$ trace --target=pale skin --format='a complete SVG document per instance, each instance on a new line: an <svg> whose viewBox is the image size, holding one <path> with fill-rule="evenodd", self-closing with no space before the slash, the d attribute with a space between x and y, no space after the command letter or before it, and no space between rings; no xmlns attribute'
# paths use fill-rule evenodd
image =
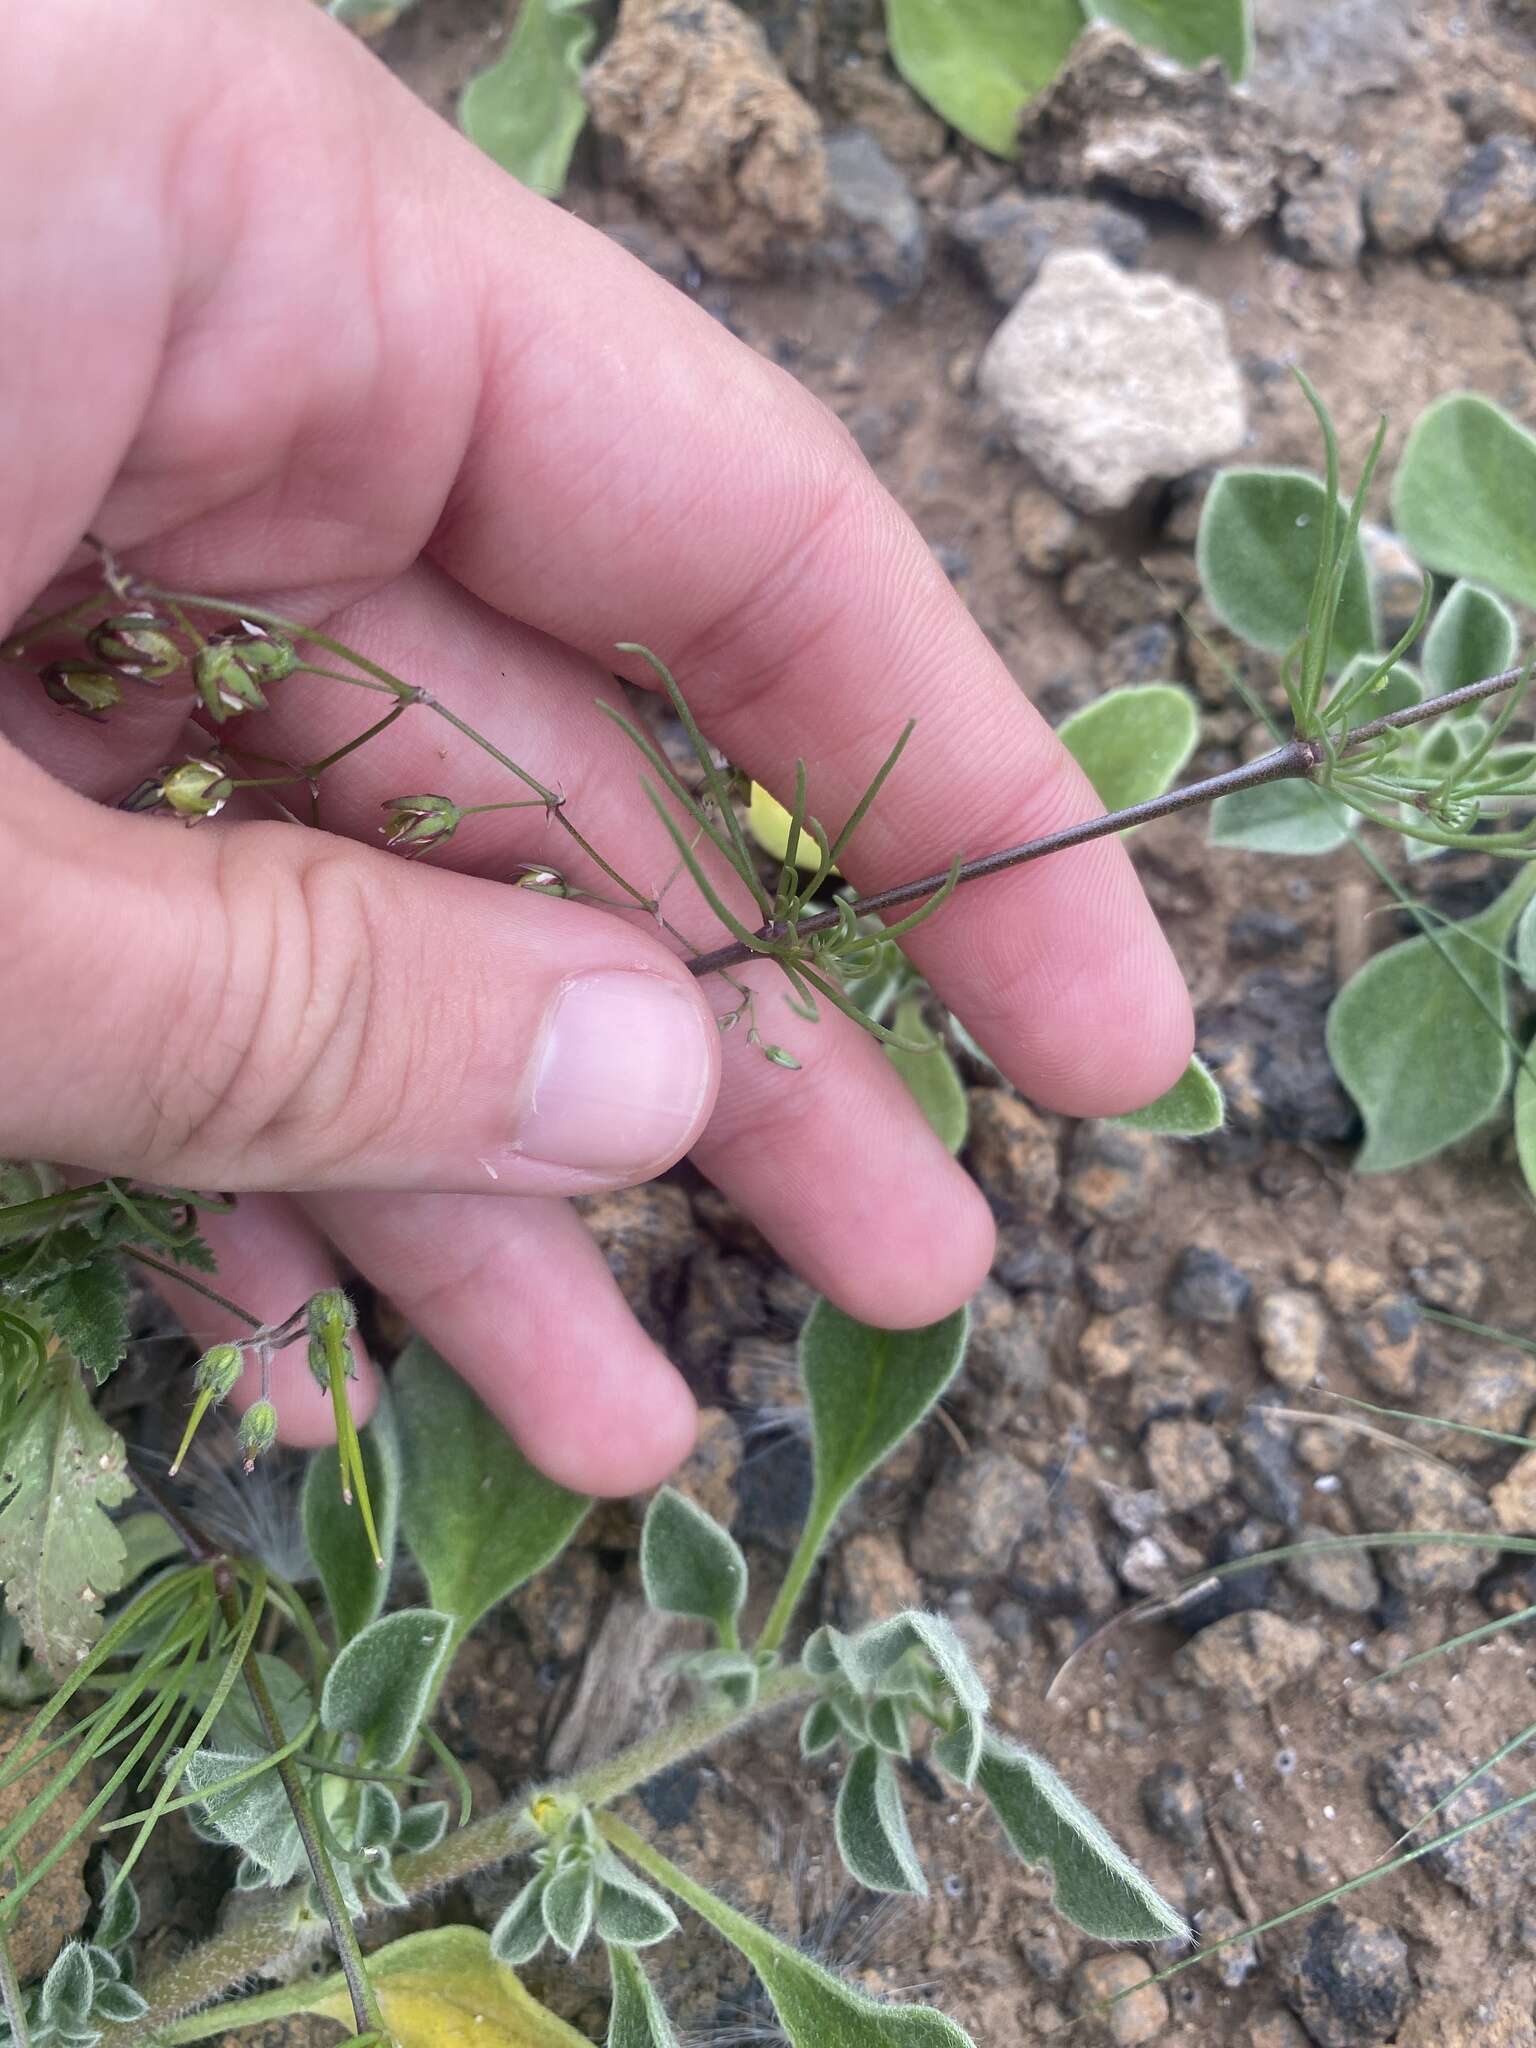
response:
<svg viewBox="0 0 1536 2048"><path fill-rule="evenodd" d="M835 420L807 394L599 234L524 191L413 99L366 50L304 0L53 0L10 21L0 92L0 631L85 561L88 530L160 583L272 604L419 682L566 798L572 820L642 890L660 889L675 864L627 743L595 707L648 673L614 644L642 640L673 665L713 743L780 793L807 758L815 812L835 830L907 717L915 738L844 866L866 891L1095 815L1100 806ZM713 1021L737 999L718 979L696 982L652 921L506 887L518 862L546 860L596 888L539 809L482 816L415 865L380 846L383 799L429 789L471 804L521 794L481 752L419 709L324 777L322 832L246 808L193 830L109 807L146 773L207 746L182 683L137 690L100 726L53 706L21 667L0 673L0 1154L243 1194L235 1216L209 1223L225 1293L277 1319L350 1261L450 1358L539 1464L570 1486L621 1494L655 1482L688 1453L695 1413L683 1381L634 1320L567 1197L640 1183L688 1153L795 1268L849 1312L894 1327L937 1320L975 1291L994 1250L988 1205L923 1124L878 1045L837 1015L811 1026L784 1006L775 969L752 968L764 1031L803 1062L787 1074ZM964 890L909 943L919 969L1030 1099L1076 1116L1130 1109L1172 1084L1192 1045L1184 985L1121 847L1109 840ZM254 752L316 759L378 716L378 699L298 677L237 735ZM297 1347L280 1361L274 1389L289 1442L324 1441L329 1414ZM706 908L676 882L665 915L701 948L721 936ZM243 1333L185 1291L175 1301L200 1343ZM366 1416L377 1381L363 1357L353 1403Z"/></svg>

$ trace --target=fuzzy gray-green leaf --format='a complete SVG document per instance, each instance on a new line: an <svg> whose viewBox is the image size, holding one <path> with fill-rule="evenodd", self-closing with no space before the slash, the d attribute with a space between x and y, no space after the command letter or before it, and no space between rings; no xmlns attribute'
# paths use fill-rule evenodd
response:
<svg viewBox="0 0 1536 2048"><path fill-rule="evenodd" d="M1152 1941L1186 1937L1189 1929L1052 1769L1038 1756L989 1736L976 1780L993 1808L1011 1844L1027 1863L1048 1863L1054 1875L1054 1907L1084 1932L1105 1940Z"/></svg>
<svg viewBox="0 0 1536 2048"><path fill-rule="evenodd" d="M1142 1108L1107 1120L1120 1125L1165 1136L1190 1138L1207 1135L1221 1129L1225 1118L1225 1105L1219 1086L1202 1060L1193 1054L1182 1076L1166 1093Z"/></svg>
<svg viewBox="0 0 1536 2048"><path fill-rule="evenodd" d="M402 1609L374 1621L341 1650L326 1677L321 1700L321 1723L330 1732L350 1736L356 1744L356 1762L387 1770L403 1763L414 1746L453 1636L453 1617L430 1609Z"/></svg>
<svg viewBox="0 0 1536 2048"><path fill-rule="evenodd" d="M933 1742L930 1753L936 1763L967 1788L974 1784L984 1751L986 1729L983 1716L961 1709L957 1714L954 1727Z"/></svg>
<svg viewBox="0 0 1536 2048"><path fill-rule="evenodd" d="M1437 400L1419 417L1409 435L1393 482L1392 503L1397 528L1419 559L1436 570L1482 583L1527 606L1536 605L1536 439L1500 408L1481 396L1461 392Z"/></svg>
<svg viewBox="0 0 1536 2048"><path fill-rule="evenodd" d="M391 1373L402 1459L401 1525L408 1546L425 1573L432 1605L454 1617L456 1640L462 1638L485 1611L548 1564L563 1549L591 1505L587 1498L570 1492L537 1473L459 1376L419 1339L407 1346Z"/></svg>
<svg viewBox="0 0 1536 2048"><path fill-rule="evenodd" d="M1522 983L1528 989L1536 989L1536 902L1532 902L1522 914L1516 926L1514 945L1514 957L1516 969Z"/></svg>
<svg viewBox="0 0 1536 2048"><path fill-rule="evenodd" d="M712 1622L722 1640L734 1642L736 1619L746 1598L749 1577L745 1559L731 1535L693 1502L669 1486L661 1488L650 1503L642 1530L640 1560L642 1583L647 1602L657 1612L694 1617Z"/></svg>
<svg viewBox="0 0 1536 2048"><path fill-rule="evenodd" d="M117 2024L128 2024L140 2018L150 2009L144 1997L129 1984L119 1981L97 1985L92 2008L92 2018Z"/></svg>
<svg viewBox="0 0 1536 2048"><path fill-rule="evenodd" d="M1157 798L1172 786L1195 750L1199 735L1198 713L1190 693L1175 684L1158 682L1114 688L1062 722L1056 735L1086 773L1107 813Z"/></svg>
<svg viewBox="0 0 1536 2048"><path fill-rule="evenodd" d="M651 1946L669 1937L677 1928L677 1919L667 1901L655 1890L608 1854L598 1862L598 1887L594 1925L596 1933L605 1943L632 1947Z"/></svg>
<svg viewBox="0 0 1536 2048"><path fill-rule="evenodd" d="M1423 666L1430 694L1440 695L1501 672L1514 665L1518 647L1518 629L1512 612L1494 593L1463 579L1455 584L1441 604L1426 637L1423 652Z"/></svg>
<svg viewBox="0 0 1536 2048"><path fill-rule="evenodd" d="M836 1745L842 1733L842 1723L835 1709L827 1699L818 1699L812 1704L801 1724L799 1741L802 1756L809 1758L822 1754Z"/></svg>
<svg viewBox="0 0 1536 2048"><path fill-rule="evenodd" d="M403 1853L418 1854L435 1847L444 1835L450 1815L449 1803L444 1800L430 1800L408 1808L400 1816L399 1848Z"/></svg>
<svg viewBox="0 0 1536 2048"><path fill-rule="evenodd" d="M677 2038L644 1969L629 1947L611 1945L608 1952L613 1994L606 2048L677 2048Z"/></svg>
<svg viewBox="0 0 1536 2048"><path fill-rule="evenodd" d="M496 1923L490 1935L490 1951L497 1961L511 1968L520 1968L540 1953L548 1938L541 1899L549 1877L541 1870L511 1901Z"/></svg>
<svg viewBox="0 0 1536 2048"><path fill-rule="evenodd" d="M557 1871L544 1888L541 1903L544 1925L549 1935L566 1954L574 1956L583 1945L591 1929L596 1902L597 1878L590 1862L581 1860Z"/></svg>
<svg viewBox="0 0 1536 2048"><path fill-rule="evenodd" d="M836 1843L845 1866L855 1880L874 1892L926 1894L927 1884L911 1840L895 1770L889 1757L876 1747L863 1747L853 1755L840 1789L835 1816Z"/></svg>
<svg viewBox="0 0 1536 2048"><path fill-rule="evenodd" d="M1536 1196L1536 1043L1527 1046L1516 1075L1513 1103L1514 1129L1517 1157L1526 1186L1532 1196Z"/></svg>
<svg viewBox="0 0 1536 2048"><path fill-rule="evenodd" d="M272 1768L229 1788L211 1792L200 1810L205 1824L218 1839L242 1850L247 1861L261 1870L268 1885L279 1886L291 1881L305 1861L304 1849L277 1771ZM248 1769L253 1759L245 1753L204 1749L188 1760L181 1786L187 1792L202 1792Z"/></svg>
<svg viewBox="0 0 1536 2048"><path fill-rule="evenodd" d="M973 1712L986 1713L989 1697L954 1626L943 1616L915 1610L897 1615L862 1632L853 1639L849 1666L857 1686L866 1693L879 1690L885 1677L913 1650L921 1651L935 1666L957 1704Z"/></svg>
<svg viewBox="0 0 1536 2048"><path fill-rule="evenodd" d="M358 1435L384 1568L375 1565L364 1524L356 1504L342 1498L338 1455L333 1446L311 1452L305 1479L302 1508L305 1536L335 1622L338 1644L350 1640L379 1615L388 1592L398 1533L401 1477L399 1442L388 1386L384 1386L374 1415Z"/></svg>
<svg viewBox="0 0 1536 2048"><path fill-rule="evenodd" d="M585 0L523 0L500 58L465 87L460 110L461 123L467 136L512 175L546 197L557 197L563 187L573 151L588 115L581 89L581 72L597 33Z"/></svg>
<svg viewBox="0 0 1536 2048"><path fill-rule="evenodd" d="M1304 632L1320 556L1326 500L1324 485L1303 471L1244 467L1221 472L1207 494L1199 526L1197 557L1204 593L1219 617L1243 640L1274 653L1286 653ZM1340 669L1353 655L1371 652L1377 644L1377 627L1365 555L1358 539L1347 566L1328 666Z"/></svg>
<svg viewBox="0 0 1536 2048"><path fill-rule="evenodd" d="M1087 0L1088 10L1095 19L1116 25L1145 46L1162 52L1183 66L1195 67L1211 58L1219 58L1234 83L1242 81L1252 60L1253 40L1249 0Z"/></svg>
<svg viewBox="0 0 1536 2048"><path fill-rule="evenodd" d="M1211 845L1253 852L1312 856L1334 851L1349 839L1352 815L1343 805L1329 802L1314 786L1303 780L1290 777L1218 797L1211 807L1209 833Z"/></svg>
<svg viewBox="0 0 1536 2048"><path fill-rule="evenodd" d="M914 1052L908 1046L887 1044L884 1050L935 1133L953 1156L961 1150L968 1134L969 1108L965 1087L951 1057L941 1041L928 1030L920 996L906 997L898 1006L892 1029L902 1038L925 1048Z"/></svg>
<svg viewBox="0 0 1536 2048"><path fill-rule="evenodd" d="M46 1974L39 1995L39 2016L43 2023L65 2033L77 2031L85 2025L92 2003L94 1976L86 1949L79 1941L70 1941L62 1948Z"/></svg>
<svg viewBox="0 0 1536 2048"><path fill-rule="evenodd" d="M1329 1059L1365 1119L1366 1141L1355 1163L1360 1171L1391 1171L1431 1156L1476 1129L1495 1113L1509 1085L1508 1002L1500 951L1536 880L1535 870L1523 871L1495 905L1468 924L1405 940L1371 959L1335 998L1327 1019Z"/></svg>
<svg viewBox="0 0 1536 2048"><path fill-rule="evenodd" d="M1016 150L1018 117L1024 104L1054 79L1084 23L1079 0L1033 0L1025 7L1016 0L886 0L886 31L893 63L914 91L958 131L996 156L1011 157Z"/></svg>

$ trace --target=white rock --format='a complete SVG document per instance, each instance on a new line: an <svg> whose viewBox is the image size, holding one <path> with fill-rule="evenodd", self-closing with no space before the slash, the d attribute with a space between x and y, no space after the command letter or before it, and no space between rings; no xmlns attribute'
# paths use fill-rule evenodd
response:
<svg viewBox="0 0 1536 2048"><path fill-rule="evenodd" d="M979 388L1002 410L1015 443L1056 492L1085 513L1122 509L1148 480L1172 478L1229 456L1242 444L1247 427L1244 391L1219 307L1203 296L1154 274L1127 272L1095 251L1066 251L1048 258L1035 285L1025 293L994 335L978 367Z"/></svg>

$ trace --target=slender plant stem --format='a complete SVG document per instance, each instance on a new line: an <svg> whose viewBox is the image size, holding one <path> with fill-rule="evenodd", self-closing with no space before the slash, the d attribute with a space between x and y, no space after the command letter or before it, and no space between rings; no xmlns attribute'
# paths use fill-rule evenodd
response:
<svg viewBox="0 0 1536 2048"><path fill-rule="evenodd" d="M758 1653L775 1651L779 1648L820 1552L832 1519L818 1510L818 1504L813 1501L794 1552L769 1614L753 1649Z"/></svg>
<svg viewBox="0 0 1536 2048"><path fill-rule="evenodd" d="M31 2048L31 2039L26 2020L25 2008L8 1942L4 1931L0 1929L0 2001L11 2030L12 2048Z"/></svg>
<svg viewBox="0 0 1536 2048"><path fill-rule="evenodd" d="M230 1299L183 1270L160 1260L136 1247L130 1246L124 1248L130 1258L187 1288L219 1306L254 1330L262 1327L259 1320Z"/></svg>

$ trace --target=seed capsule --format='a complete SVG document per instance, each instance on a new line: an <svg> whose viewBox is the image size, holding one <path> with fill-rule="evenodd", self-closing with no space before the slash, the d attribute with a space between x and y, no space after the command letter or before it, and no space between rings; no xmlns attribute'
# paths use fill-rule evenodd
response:
<svg viewBox="0 0 1536 2048"><path fill-rule="evenodd" d="M238 1434L239 1445L244 1455L245 1469L249 1472L253 1470L257 1458L270 1450L276 1439L278 1421L277 1412L271 1400L262 1399L253 1404L242 1419Z"/></svg>
<svg viewBox="0 0 1536 2048"><path fill-rule="evenodd" d="M109 670L95 665L72 661L58 661L48 665L39 672L45 692L51 701L83 715L100 721L109 710L122 702L123 694L121 684Z"/></svg>
<svg viewBox="0 0 1536 2048"><path fill-rule="evenodd" d="M388 847L413 857L450 838L462 821L462 811L452 800L440 795L423 794L396 797L388 800L382 806L388 815L381 829Z"/></svg>
<svg viewBox="0 0 1536 2048"><path fill-rule="evenodd" d="M87 638L96 657L120 672L143 682L157 684L184 666L186 657L166 625L154 613L145 611L115 615L100 622Z"/></svg>

